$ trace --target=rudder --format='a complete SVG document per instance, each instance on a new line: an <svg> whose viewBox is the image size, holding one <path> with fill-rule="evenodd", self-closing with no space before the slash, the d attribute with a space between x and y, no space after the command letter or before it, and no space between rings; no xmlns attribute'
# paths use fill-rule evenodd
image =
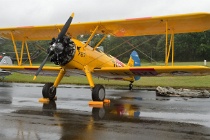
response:
<svg viewBox="0 0 210 140"><path fill-rule="evenodd" d="M130 58L127 64L127 65L131 67L134 66L134 67L137 66L141 66L141 64L139 56L137 52L136 51L132 51L131 55L130 53ZM136 80L139 80L140 78L140 76L134 76L135 81Z"/></svg>

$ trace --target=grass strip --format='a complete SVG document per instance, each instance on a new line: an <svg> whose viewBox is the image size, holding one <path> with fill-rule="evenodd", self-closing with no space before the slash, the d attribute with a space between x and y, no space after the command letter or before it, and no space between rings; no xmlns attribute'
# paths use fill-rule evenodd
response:
<svg viewBox="0 0 210 140"><path fill-rule="evenodd" d="M140 87L138 88L145 87L151 87L164 86L168 86L176 88L192 88L196 89L201 88L210 89L210 75L206 76L177 76L157 77L143 77L138 81L133 82L134 87ZM4 79L5 82L9 82L26 83L41 83L54 82L56 78L57 77L47 76L38 76L36 80L34 81L33 82L33 77L34 75L27 74L13 73L12 75L8 76ZM111 80L99 78L93 78L95 84L102 84L107 86L122 87L128 88L129 82L127 81L121 81ZM88 85L87 77L83 76L71 76L69 77L64 77L61 82L61 84L69 84L84 85Z"/></svg>

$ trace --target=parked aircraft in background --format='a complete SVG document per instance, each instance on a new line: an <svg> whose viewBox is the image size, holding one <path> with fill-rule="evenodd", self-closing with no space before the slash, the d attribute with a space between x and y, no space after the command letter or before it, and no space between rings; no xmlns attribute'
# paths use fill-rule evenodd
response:
<svg viewBox="0 0 210 140"><path fill-rule="evenodd" d="M8 56L6 56L0 55L0 66L11 65L13 65L11 58ZM11 74L11 72L9 71L5 71L7 70L0 69L0 79L2 80L7 76Z"/></svg>

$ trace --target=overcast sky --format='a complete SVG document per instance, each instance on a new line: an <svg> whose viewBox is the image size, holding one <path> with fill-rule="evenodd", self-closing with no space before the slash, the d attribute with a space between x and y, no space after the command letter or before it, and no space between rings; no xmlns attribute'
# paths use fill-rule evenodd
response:
<svg viewBox="0 0 210 140"><path fill-rule="evenodd" d="M20 26L41 25L64 24L73 11L75 14L75 18L74 16L73 22L84 22L95 21L110 20L141 17L156 16L166 15L173 14L190 13L195 12L210 12L210 0L1 0L0 7L0 27Z"/></svg>

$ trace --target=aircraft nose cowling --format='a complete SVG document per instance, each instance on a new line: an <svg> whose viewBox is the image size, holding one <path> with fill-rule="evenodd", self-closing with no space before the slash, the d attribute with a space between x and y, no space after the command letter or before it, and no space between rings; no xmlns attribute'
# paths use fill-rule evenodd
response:
<svg viewBox="0 0 210 140"><path fill-rule="evenodd" d="M54 52L52 56L51 57L51 62L54 62L54 64L63 66L65 65L73 59L75 53L75 49L76 47L74 43L69 37L65 36L64 37L62 43L57 43L54 49Z"/></svg>

